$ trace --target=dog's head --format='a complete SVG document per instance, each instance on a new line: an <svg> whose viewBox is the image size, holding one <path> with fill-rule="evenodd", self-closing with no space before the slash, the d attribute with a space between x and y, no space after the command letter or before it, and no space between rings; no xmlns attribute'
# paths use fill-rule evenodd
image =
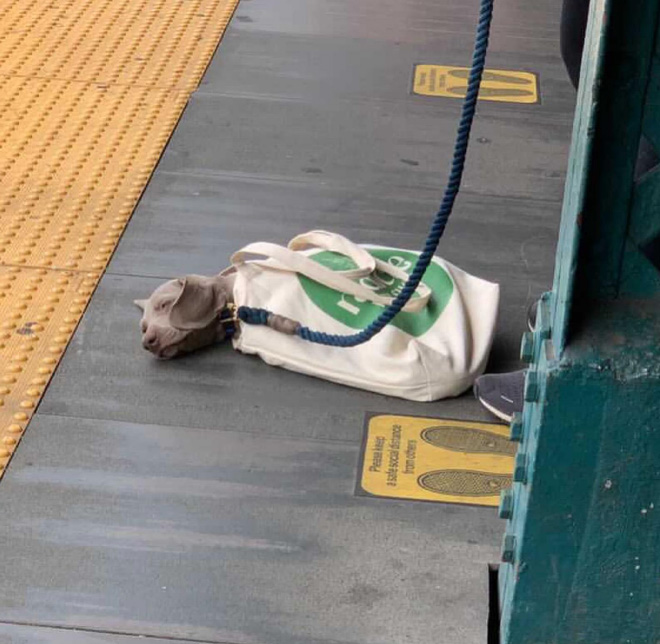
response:
<svg viewBox="0 0 660 644"><path fill-rule="evenodd" d="M143 347L161 359L170 359L177 355L190 352L200 348L223 340L226 335L220 317L230 300L233 288L232 279L223 276L207 277L193 275L169 281L157 288L148 299L134 301L143 311L141 323L142 341Z"/></svg>

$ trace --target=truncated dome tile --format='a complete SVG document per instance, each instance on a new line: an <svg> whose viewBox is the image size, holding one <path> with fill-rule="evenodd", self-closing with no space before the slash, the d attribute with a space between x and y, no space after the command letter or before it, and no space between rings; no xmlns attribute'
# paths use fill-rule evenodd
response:
<svg viewBox="0 0 660 644"><path fill-rule="evenodd" d="M56 2L11 0L0 5L0 73L22 76L166 88L178 88L192 91L196 88L237 4L235 0L63 0Z"/></svg>
<svg viewBox="0 0 660 644"><path fill-rule="evenodd" d="M0 188L0 263L62 269L103 270L188 99L186 92L119 86L107 86L52 80L0 77Z"/></svg>
<svg viewBox="0 0 660 644"><path fill-rule="evenodd" d="M0 471L4 469L40 399L47 384L78 323L99 278L99 274L12 267L0 267Z"/></svg>

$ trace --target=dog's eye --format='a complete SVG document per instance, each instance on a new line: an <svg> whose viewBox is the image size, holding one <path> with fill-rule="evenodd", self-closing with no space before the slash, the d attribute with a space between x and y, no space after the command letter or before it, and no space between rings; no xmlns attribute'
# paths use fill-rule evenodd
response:
<svg viewBox="0 0 660 644"><path fill-rule="evenodd" d="M157 304L156 309L157 311L161 311L166 310L167 306L171 304L171 300L162 300Z"/></svg>
<svg viewBox="0 0 660 644"><path fill-rule="evenodd" d="M140 325L142 334L143 333L146 333L148 326L146 321L142 320Z"/></svg>

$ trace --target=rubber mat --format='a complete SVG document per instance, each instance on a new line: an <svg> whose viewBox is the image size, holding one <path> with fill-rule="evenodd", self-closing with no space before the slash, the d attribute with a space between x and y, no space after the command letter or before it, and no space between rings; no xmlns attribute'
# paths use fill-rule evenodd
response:
<svg viewBox="0 0 660 644"><path fill-rule="evenodd" d="M517 445L509 440L507 425L468 421L385 415L374 415L367 418L358 488L358 494L381 497L489 506L498 506L501 491L510 487Z"/></svg>
<svg viewBox="0 0 660 644"><path fill-rule="evenodd" d="M235 9L238 0L60 0L53 2L17 0L0 2L0 360L0 467L3 471L53 373L184 108L192 91L196 88Z"/></svg>

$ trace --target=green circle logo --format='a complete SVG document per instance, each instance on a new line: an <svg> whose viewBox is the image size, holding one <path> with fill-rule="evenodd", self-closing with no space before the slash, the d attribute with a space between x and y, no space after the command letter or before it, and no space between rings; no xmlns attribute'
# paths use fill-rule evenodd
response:
<svg viewBox="0 0 660 644"><path fill-rule="evenodd" d="M382 313L383 307L354 296L345 294L322 285L302 275L297 275L306 294L316 306L336 320L355 330L362 330ZM423 311L416 313L400 312L391 323L401 330L415 337L419 337L431 328L445 308L453 293L453 283L447 272L439 265L432 262L426 272L423 281L432 291L431 299ZM373 275L361 278L357 282L379 295L395 297L401 292L404 282L377 270ZM419 256L411 252L386 248L366 249L375 257L410 274ZM329 251L320 251L310 257L323 266L335 271L355 268L354 262L346 256Z"/></svg>

